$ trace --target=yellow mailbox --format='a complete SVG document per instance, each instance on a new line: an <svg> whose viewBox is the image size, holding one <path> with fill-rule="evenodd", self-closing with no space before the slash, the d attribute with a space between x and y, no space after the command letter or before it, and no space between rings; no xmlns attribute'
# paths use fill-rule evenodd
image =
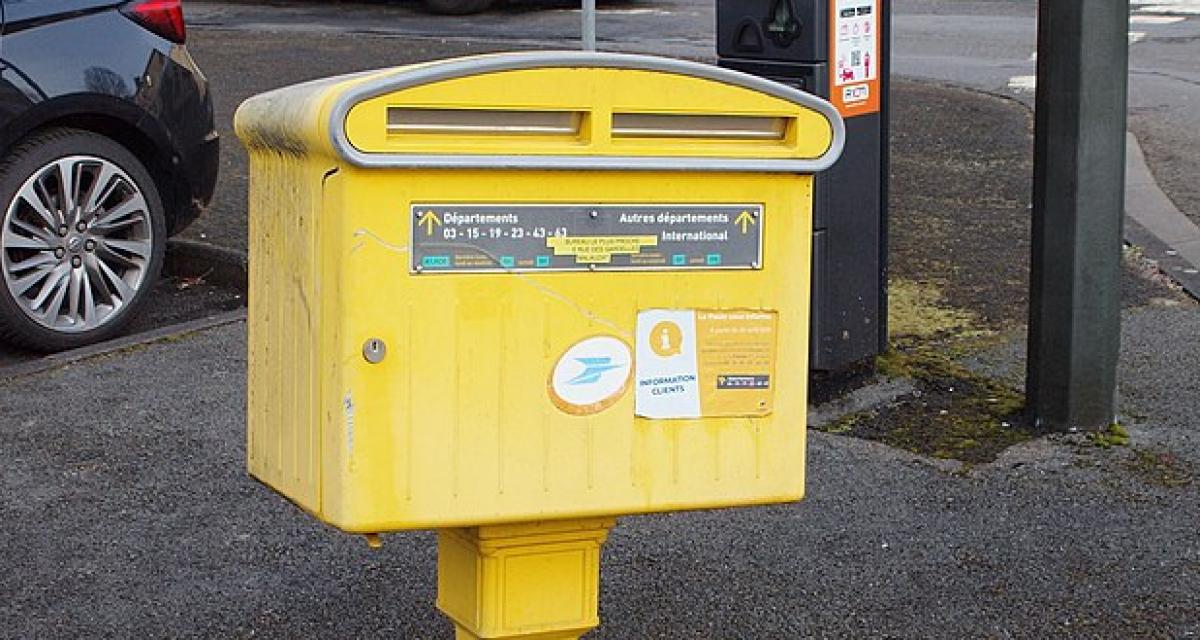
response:
<svg viewBox="0 0 1200 640"><path fill-rule="evenodd" d="M804 492L812 174L833 164L842 149L843 124L830 104L779 84L706 65L643 56L542 52L482 56L338 77L281 89L249 99L236 113L236 131L251 153L248 470L314 516L347 532L370 534L418 528L439 528L439 604L457 623L460 637L576 637L594 624L598 548L616 515L798 500ZM553 598L529 590L554 581Z"/></svg>

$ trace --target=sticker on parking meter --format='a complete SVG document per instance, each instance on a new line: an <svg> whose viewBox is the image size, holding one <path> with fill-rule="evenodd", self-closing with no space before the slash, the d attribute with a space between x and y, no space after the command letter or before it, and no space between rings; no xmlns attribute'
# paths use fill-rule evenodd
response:
<svg viewBox="0 0 1200 640"><path fill-rule="evenodd" d="M844 117L851 117L878 112L880 103L880 64L882 55L879 32L881 24L879 0L832 0L830 4L830 65L831 83L830 100Z"/></svg>
<svg viewBox="0 0 1200 640"><path fill-rule="evenodd" d="M762 204L632 204L610 205L584 204L444 204L414 203L411 209L411 269L415 274L611 270L757 269L761 266L764 211Z"/></svg>
<svg viewBox="0 0 1200 640"><path fill-rule="evenodd" d="M764 416L773 410L778 315L773 311L734 309L699 309L677 310L653 309L639 312L636 333L635 412L638 416L660 419L679 419L713 417Z"/></svg>
<svg viewBox="0 0 1200 640"><path fill-rule="evenodd" d="M623 340L612 336L594 336L575 343L560 357L551 373L547 390L554 405L564 412L574 415L589 415L605 410L617 402L628 389L633 362L631 350Z"/></svg>

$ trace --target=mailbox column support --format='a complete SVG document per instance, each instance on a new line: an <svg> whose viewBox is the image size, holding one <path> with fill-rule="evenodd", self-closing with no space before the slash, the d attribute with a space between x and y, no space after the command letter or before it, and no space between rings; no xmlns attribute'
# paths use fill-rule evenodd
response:
<svg viewBox="0 0 1200 640"><path fill-rule="evenodd" d="M1122 241L1128 53L1128 1L1057 0L1039 2L1030 311L1027 388L1028 411L1036 427L1104 429L1114 422L1120 328L1120 264Z"/></svg>
<svg viewBox="0 0 1200 640"><path fill-rule="evenodd" d="M438 531L438 608L453 620L456 626L456 640L575 640L598 625L600 550L615 519L587 519L524 524L445 529Z"/></svg>

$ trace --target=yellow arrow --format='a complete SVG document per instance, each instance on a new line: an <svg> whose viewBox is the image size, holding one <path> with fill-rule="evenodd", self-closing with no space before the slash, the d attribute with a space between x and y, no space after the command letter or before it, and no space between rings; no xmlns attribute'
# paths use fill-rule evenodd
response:
<svg viewBox="0 0 1200 640"><path fill-rule="evenodd" d="M428 210L418 219L418 226L425 224L427 236L432 236L435 226L441 226L442 222L433 210Z"/></svg>
<svg viewBox="0 0 1200 640"><path fill-rule="evenodd" d="M737 217L734 222L735 225L740 225L742 234L747 234L749 226L757 224L756 221L749 211L743 211Z"/></svg>

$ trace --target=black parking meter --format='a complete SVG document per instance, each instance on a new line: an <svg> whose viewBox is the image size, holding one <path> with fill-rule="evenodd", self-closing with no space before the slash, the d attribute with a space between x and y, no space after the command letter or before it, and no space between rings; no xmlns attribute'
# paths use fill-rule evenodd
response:
<svg viewBox="0 0 1200 640"><path fill-rule="evenodd" d="M810 368L820 371L842 371L883 351L887 343L886 267L888 147L888 76L890 64L890 3L886 0L717 0L717 50L721 66L759 75L826 98L837 107L846 121L846 149L837 164L817 177L814 204L814 250Z"/></svg>

